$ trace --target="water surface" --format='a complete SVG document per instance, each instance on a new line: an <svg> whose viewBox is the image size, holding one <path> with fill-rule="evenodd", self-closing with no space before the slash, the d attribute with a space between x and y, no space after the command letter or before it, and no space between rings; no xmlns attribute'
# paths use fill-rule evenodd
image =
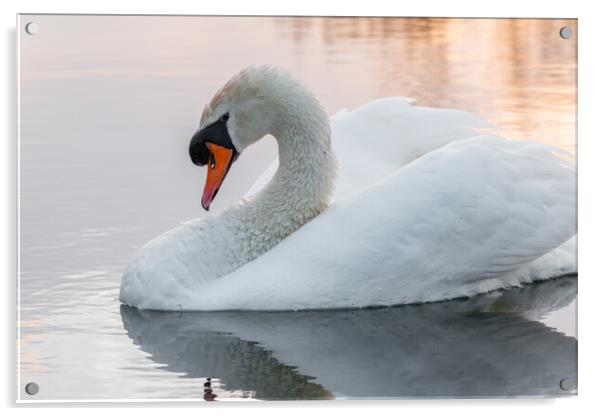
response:
<svg viewBox="0 0 602 416"><path fill-rule="evenodd" d="M288 68L311 87L330 113L389 95L410 96L421 105L459 108L479 114L511 136L553 144L575 154L576 43L558 36L559 27L577 22L560 20L336 18L261 18L22 16L20 25L35 20L41 29L34 37L20 33L20 365L19 388L22 399L243 398L252 399L525 395L559 395L559 378L576 378L575 279L566 278L522 289L453 302L372 310L289 313L174 314L137 311L120 305L117 298L121 274L138 246L184 220L207 214L199 206L204 173L188 161L187 147L205 102L233 73L250 64L272 63ZM276 155L275 142L266 140L247 150L229 176L213 206L218 210L238 199ZM40 394L30 398L21 392L29 380L40 384Z"/></svg>

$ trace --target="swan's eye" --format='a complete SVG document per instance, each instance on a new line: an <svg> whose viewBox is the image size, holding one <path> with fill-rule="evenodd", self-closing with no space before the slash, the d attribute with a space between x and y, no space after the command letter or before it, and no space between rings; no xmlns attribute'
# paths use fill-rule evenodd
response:
<svg viewBox="0 0 602 416"><path fill-rule="evenodd" d="M214 153L210 153L209 162L210 168L213 169L215 168L215 164L216 164L215 158L213 154Z"/></svg>
<svg viewBox="0 0 602 416"><path fill-rule="evenodd" d="M229 113L226 113L222 115L219 120L222 123L224 123L228 121L229 117Z"/></svg>

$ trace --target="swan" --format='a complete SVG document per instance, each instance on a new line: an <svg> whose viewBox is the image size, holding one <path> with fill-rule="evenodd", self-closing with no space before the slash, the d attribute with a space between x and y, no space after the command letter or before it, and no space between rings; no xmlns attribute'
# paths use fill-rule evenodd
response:
<svg viewBox="0 0 602 416"><path fill-rule="evenodd" d="M268 134L276 138L279 159L264 172L241 201L220 212L189 221L151 240L138 251L123 274L119 297L123 303L142 309L171 310L288 310L376 306L436 301L473 295L575 272L576 184L574 163L558 149L542 144L507 139L487 131L490 125L464 111L416 107L409 99L396 97L377 100L357 109L341 111L330 118L310 89L284 69L270 65L246 68L233 76L207 104L188 148L192 162L208 169L200 205L208 211L227 173L244 150Z"/></svg>

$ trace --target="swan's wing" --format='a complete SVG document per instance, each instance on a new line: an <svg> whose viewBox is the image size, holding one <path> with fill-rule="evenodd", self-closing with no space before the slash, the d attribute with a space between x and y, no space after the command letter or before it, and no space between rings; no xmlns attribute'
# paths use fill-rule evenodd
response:
<svg viewBox="0 0 602 416"><path fill-rule="evenodd" d="M457 110L426 108L411 105L412 99L400 97L393 97L377 100L354 110L343 110L331 117L331 125L333 146L338 162L338 175L333 201L350 196L390 174L418 157L456 140L465 139L475 135L477 130L493 127L471 114ZM278 160L275 160L257 180L245 196L249 197L260 191L272 178L278 167Z"/></svg>
<svg viewBox="0 0 602 416"><path fill-rule="evenodd" d="M546 266L558 266L553 260L532 268L533 263L571 238L576 233L576 211L575 172L571 162L560 157L549 146L507 140L491 136L482 136L451 143L418 159L358 194L332 204L327 210L259 258L234 272L203 287L182 302L186 309L273 309L346 307L431 301L478 293L548 277L559 270L551 270ZM574 255L565 258L574 263Z"/></svg>

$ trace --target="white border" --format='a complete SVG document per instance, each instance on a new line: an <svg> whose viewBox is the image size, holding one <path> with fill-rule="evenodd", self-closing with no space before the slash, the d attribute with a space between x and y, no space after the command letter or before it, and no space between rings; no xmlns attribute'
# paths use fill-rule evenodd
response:
<svg viewBox="0 0 602 416"><path fill-rule="evenodd" d="M378 407L377 412L405 412L494 415L520 409L547 415L577 413L600 407L597 388L602 370L600 366L599 300L601 289L602 272L598 259L598 239L601 234L599 217L602 210L599 176L602 155L600 109L600 75L602 71L599 50L602 23L600 14L595 12L593 1L557 1L533 2L506 0L494 3L463 0L395 2L384 0L329 2L322 0L307 0L290 2L267 0L227 0L213 1L159 0L136 1L130 0L111 0L88 2L74 0L28 1L5 0L1 2L4 39L4 95L1 125L5 127L2 170L3 207L1 263L5 265L4 283L5 325L3 348L6 369L1 388L4 406L11 406L15 399L15 314L16 236L15 231L16 211L15 186L16 178L14 142L15 138L14 101L14 30L16 13L102 13L167 14L372 15L481 17L579 17L579 223L580 227L579 242L580 291L579 296L579 397L575 399L541 400L467 400L354 402L321 402L244 404L245 411L289 413L307 412L307 408L365 414L369 407ZM211 407L235 411L243 408L242 403L217 403L213 404L188 402L207 410ZM66 413L80 409L60 409L55 406L44 411ZM119 401L110 408L130 404L127 412L132 413L131 402ZM153 403L163 405L154 411L164 413L162 408L175 402ZM86 413L103 412L107 410L87 408ZM199 411L187 405L178 411ZM106 408L105 402L92 402L91 406L99 405ZM29 411L41 406L27 405ZM71 402L73 406L82 402Z"/></svg>
<svg viewBox="0 0 602 416"><path fill-rule="evenodd" d="M21 124L21 108L19 104L21 101L21 88L20 71L16 69L17 90L16 92L17 96L17 159L16 163L17 167L17 196L16 194L17 205L16 218L17 222L16 227L17 239L16 255L17 289L17 307L16 312L17 318L17 322L21 322L21 281L20 277L21 265L20 249L21 245L20 232L21 228L20 223L20 214L21 200L19 191L21 182L21 171L20 167L21 155L21 131L19 127ZM16 363L17 382L15 388L17 391L17 397L20 397L18 390L21 383L21 352L19 340L21 339L21 327L17 324L17 365ZM16 35L17 44L16 49L16 57L17 69L20 64L20 50L21 34L17 30ZM19 18L17 15L16 20L16 27L19 27Z"/></svg>

